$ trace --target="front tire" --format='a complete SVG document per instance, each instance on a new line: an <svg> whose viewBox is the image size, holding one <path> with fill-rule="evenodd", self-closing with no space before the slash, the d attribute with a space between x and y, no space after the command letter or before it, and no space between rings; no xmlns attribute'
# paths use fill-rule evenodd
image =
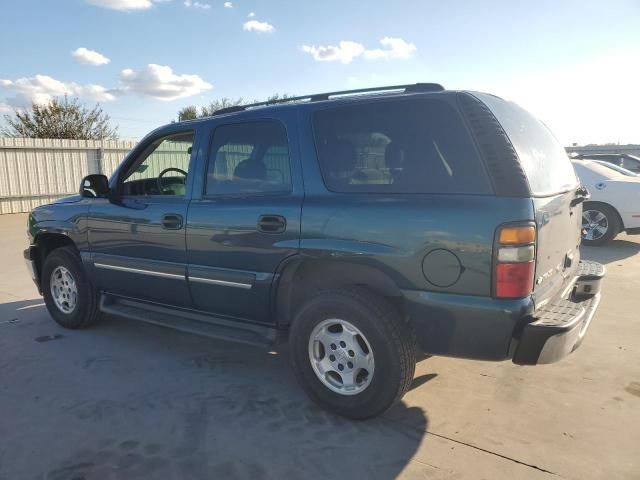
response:
<svg viewBox="0 0 640 480"><path fill-rule="evenodd" d="M90 282L85 273L79 255L73 247L63 247L54 250L46 257L42 270L41 285L46 306L51 316L57 323L66 328L75 329L88 327L96 321L99 315L97 304L97 296Z"/></svg>
<svg viewBox="0 0 640 480"><path fill-rule="evenodd" d="M364 419L374 417L381 414L402 398L411 385L415 369L415 338L408 323L390 303L362 288L354 288L346 290L332 290L321 292L304 303L296 314L290 332L290 344L292 365L299 381L310 398L324 408L339 415L354 419Z"/></svg>
<svg viewBox="0 0 640 480"><path fill-rule="evenodd" d="M609 205L597 202L586 202L583 208L582 221L582 243L588 246L600 246L609 242L618 234L621 229L620 221L617 212Z"/></svg>

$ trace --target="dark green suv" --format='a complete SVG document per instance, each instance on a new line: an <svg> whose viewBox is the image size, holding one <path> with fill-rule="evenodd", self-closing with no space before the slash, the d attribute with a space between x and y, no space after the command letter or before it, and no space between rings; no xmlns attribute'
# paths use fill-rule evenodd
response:
<svg viewBox="0 0 640 480"><path fill-rule="evenodd" d="M30 246L24 254L52 317L65 328L87 327L103 312L219 338L267 345L287 337L294 370L307 393L322 406L353 419L378 415L402 397L412 382L417 352L531 365L556 361L579 346L598 304L603 266L579 260L582 202L587 198L562 147L543 124L514 104L486 94L446 90L434 83L301 96L278 104L258 104L227 109L205 119L171 124L153 131L130 152L110 180L97 174L84 178L79 195L34 209L29 219Z"/></svg>

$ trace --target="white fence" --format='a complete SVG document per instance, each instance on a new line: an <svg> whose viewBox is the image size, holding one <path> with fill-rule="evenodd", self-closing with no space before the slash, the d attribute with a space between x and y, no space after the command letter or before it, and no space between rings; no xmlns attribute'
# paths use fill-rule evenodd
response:
<svg viewBox="0 0 640 480"><path fill-rule="evenodd" d="M103 173L108 176L114 171L124 157L135 145L136 141L125 141L107 140L103 141L13 138L0 138L0 214L26 212L37 206L65 196L77 193L83 176L94 173Z"/></svg>

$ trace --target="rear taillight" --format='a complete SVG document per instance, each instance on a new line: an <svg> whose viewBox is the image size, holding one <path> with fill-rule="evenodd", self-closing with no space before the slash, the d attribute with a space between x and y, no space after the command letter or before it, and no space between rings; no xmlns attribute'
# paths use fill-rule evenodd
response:
<svg viewBox="0 0 640 480"><path fill-rule="evenodd" d="M521 298L531 294L533 287L533 281L535 270L535 249L536 231L534 225L524 226L505 226L500 228L497 233L497 240L495 249L494 294L496 298Z"/></svg>

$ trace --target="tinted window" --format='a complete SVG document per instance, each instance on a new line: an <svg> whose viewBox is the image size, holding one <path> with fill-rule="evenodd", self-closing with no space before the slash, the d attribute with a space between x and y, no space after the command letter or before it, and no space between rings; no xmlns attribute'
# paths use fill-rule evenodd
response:
<svg viewBox="0 0 640 480"><path fill-rule="evenodd" d="M490 193L489 183L482 164L457 111L447 103L433 99L413 99L375 102L335 107L314 112L313 125L318 156L326 185L330 190L338 192L442 193Z"/></svg>
<svg viewBox="0 0 640 480"><path fill-rule="evenodd" d="M290 191L291 184L288 143L285 129L280 123L272 121L258 121L236 124L219 126L215 130L208 163L206 189L205 193L211 195L224 194L275 192Z"/></svg>
<svg viewBox="0 0 640 480"><path fill-rule="evenodd" d="M517 153L528 180L533 195L546 195L564 191L575 186L577 182L576 175L566 152L546 126L525 110L515 104L490 95L482 94L476 95L490 108L506 132Z"/></svg>
<svg viewBox="0 0 640 480"><path fill-rule="evenodd" d="M161 138L153 142L130 168L125 177L122 184L122 192L126 195L184 195L188 168L191 155L193 140L193 132L186 132Z"/></svg>

